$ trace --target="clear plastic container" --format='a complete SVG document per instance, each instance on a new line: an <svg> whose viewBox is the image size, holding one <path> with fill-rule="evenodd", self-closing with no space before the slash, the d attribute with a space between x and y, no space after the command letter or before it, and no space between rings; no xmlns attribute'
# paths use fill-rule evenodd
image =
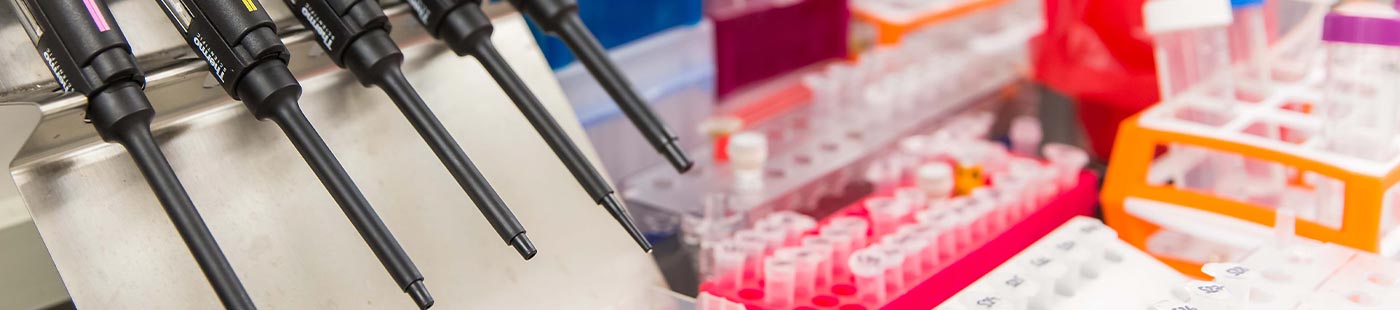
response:
<svg viewBox="0 0 1400 310"><path fill-rule="evenodd" d="M1268 94L1271 68L1273 63L1268 49L1268 31L1266 27L1266 14L1263 0L1231 0L1234 21L1229 28L1231 58L1237 70L1237 75L1240 79L1236 94L1241 98L1251 102L1262 101Z"/></svg>
<svg viewBox="0 0 1400 310"><path fill-rule="evenodd" d="M1400 29L1400 14L1390 7L1379 3L1353 2L1342 6L1324 19L1323 39L1327 52L1328 77L1324 85L1324 103L1318 106L1324 122L1321 137L1325 149L1369 160L1385 160L1394 154L1394 140L1400 124L1397 120L1400 113L1400 67L1400 36L1395 29Z"/></svg>
<svg viewBox="0 0 1400 310"><path fill-rule="evenodd" d="M1160 94L1163 101L1186 105L1190 108L1180 115L1183 119L1208 123L1217 123L1232 115L1235 104L1235 91L1231 74L1231 55L1227 28L1234 18L1227 1L1211 0L1153 0L1144 5L1144 20L1146 29L1155 39L1155 55L1158 69Z"/></svg>

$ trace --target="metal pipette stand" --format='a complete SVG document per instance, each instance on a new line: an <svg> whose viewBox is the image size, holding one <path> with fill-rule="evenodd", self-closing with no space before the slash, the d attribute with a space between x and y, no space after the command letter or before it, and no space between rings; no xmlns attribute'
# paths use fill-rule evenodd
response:
<svg viewBox="0 0 1400 310"><path fill-rule="evenodd" d="M407 124L403 123L382 93L357 86L348 73L338 72L285 11L267 7L285 30L283 38L295 54L292 68L307 89L302 104L313 124L343 119L339 126L325 126L321 133L429 280L438 303L434 309L481 309L650 308L651 288L662 283L653 263L625 236L603 228L616 225L608 215L598 212L542 141L514 137L536 134L475 61L453 56L443 48L428 46L428 37L409 19L403 3L386 4L396 26L394 35L409 57L404 69L465 150L490 150L472 157L525 224L542 253L529 263L499 247L500 240L475 210L459 206L467 198ZM179 52L182 44L152 0L110 0L144 63L152 64L149 93L161 115L155 126L157 136L216 237L234 265L259 307L274 309L405 309L413 306L390 281L348 223L323 219L343 217L289 144L254 143L281 139L276 128L258 125L238 103L224 99L218 88L207 88L205 64ZM12 172L75 304L81 308L217 309L218 303L147 189L137 187L141 178L115 146L98 146L98 139L81 120L80 99L45 97L50 86L38 84L43 62L32 56L21 58L0 50L5 63L17 67L0 84L0 102L40 101L44 119L17 158ZM586 154L594 153L519 15L494 10L498 47ZM0 40L24 40L20 30L0 22ZM147 22L125 17L151 13ZM115 208L118 204L153 206L149 208ZM14 12L0 4L0 15ZM98 184L131 184L104 188Z"/></svg>

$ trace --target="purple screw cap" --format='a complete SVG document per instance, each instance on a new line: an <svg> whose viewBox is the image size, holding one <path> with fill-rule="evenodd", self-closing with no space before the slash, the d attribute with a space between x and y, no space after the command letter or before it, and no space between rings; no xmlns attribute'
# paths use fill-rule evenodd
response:
<svg viewBox="0 0 1400 310"><path fill-rule="evenodd" d="M1326 16L1324 20L1322 39L1328 42L1336 42L1379 45L1400 47L1400 19L1395 18L1351 15L1334 12Z"/></svg>

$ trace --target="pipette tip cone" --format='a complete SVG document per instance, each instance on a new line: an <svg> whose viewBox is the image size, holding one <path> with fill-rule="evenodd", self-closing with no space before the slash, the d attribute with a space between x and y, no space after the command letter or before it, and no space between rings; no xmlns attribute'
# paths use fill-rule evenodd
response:
<svg viewBox="0 0 1400 310"><path fill-rule="evenodd" d="M682 148L677 144L675 140L672 140L666 143L661 153L676 170L681 173L684 173L688 171L694 166L694 162L690 160Z"/></svg>
<svg viewBox="0 0 1400 310"><path fill-rule="evenodd" d="M634 240L645 252L650 253L652 250L652 246L642 233L640 229L636 227L632 220L623 208L622 204L617 199L614 195L609 194L602 199L601 203L607 210L623 227Z"/></svg>
<svg viewBox="0 0 1400 310"><path fill-rule="evenodd" d="M513 238L510 243L519 253L525 260L529 260L536 256L538 252L537 250L526 234L523 232Z"/></svg>
<svg viewBox="0 0 1400 310"><path fill-rule="evenodd" d="M419 309L428 309L432 307L435 302L423 282L420 280L409 285L405 290L419 307Z"/></svg>

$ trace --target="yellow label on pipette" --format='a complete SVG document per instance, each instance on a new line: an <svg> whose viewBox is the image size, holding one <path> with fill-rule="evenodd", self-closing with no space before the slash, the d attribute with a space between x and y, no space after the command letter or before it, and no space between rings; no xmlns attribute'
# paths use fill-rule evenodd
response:
<svg viewBox="0 0 1400 310"><path fill-rule="evenodd" d="M255 0L242 0L242 1L246 8L249 12L254 12L258 10Z"/></svg>

